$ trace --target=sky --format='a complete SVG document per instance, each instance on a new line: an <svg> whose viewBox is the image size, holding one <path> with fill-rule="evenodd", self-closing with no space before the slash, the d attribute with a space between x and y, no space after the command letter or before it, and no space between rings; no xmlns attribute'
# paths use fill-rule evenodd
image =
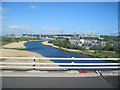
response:
<svg viewBox="0 0 120 90"><path fill-rule="evenodd" d="M116 35L118 32L118 2L2 2L2 6L0 9L2 12L2 18L0 15L0 19L2 19L2 33L3 35L8 34L12 34L10 33L17 34L29 33L36 34L58 34L62 32L65 34L70 34L75 32L79 34L91 34L92 30L96 31L95 32L95 34L103 35Z"/></svg>

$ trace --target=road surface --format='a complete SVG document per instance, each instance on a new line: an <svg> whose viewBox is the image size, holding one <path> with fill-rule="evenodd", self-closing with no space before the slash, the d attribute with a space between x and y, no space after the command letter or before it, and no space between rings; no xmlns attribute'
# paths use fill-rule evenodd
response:
<svg viewBox="0 0 120 90"><path fill-rule="evenodd" d="M109 81L93 72L86 73L82 74L74 72L75 73L61 72L49 72L51 73L45 72L21 72L23 73L18 72L14 72L14 74L13 76L13 72L3 72L2 79L2 88L117 88L116 85L113 84L109 82Z"/></svg>

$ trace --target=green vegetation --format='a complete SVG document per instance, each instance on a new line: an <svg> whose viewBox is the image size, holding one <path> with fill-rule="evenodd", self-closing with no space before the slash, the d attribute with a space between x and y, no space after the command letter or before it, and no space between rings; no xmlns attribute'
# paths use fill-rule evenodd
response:
<svg viewBox="0 0 120 90"><path fill-rule="evenodd" d="M48 43L52 43L57 46L62 47L69 49L74 49L79 50L81 51L68 51L71 52L81 54L82 54L95 57L104 58L118 58L119 57L120 59L120 52L118 52L118 46L113 46L109 44L103 47L95 46L91 47L90 50L87 50L80 46L76 46L70 45L70 42L65 40L61 40L57 39L58 40L49 40ZM69 50L63 49L61 49L67 51ZM117 61L112 61L115 62L119 62Z"/></svg>
<svg viewBox="0 0 120 90"><path fill-rule="evenodd" d="M0 38L2 45L2 46L9 43L14 42L25 41L34 40L36 39L30 38L16 38L4 37L0 37Z"/></svg>
<svg viewBox="0 0 120 90"><path fill-rule="evenodd" d="M93 53L95 57L106 58L117 58L118 57L118 53L110 52L97 50Z"/></svg>
<svg viewBox="0 0 120 90"><path fill-rule="evenodd" d="M104 38L104 41L111 42L118 42L119 40L119 36L110 36L106 35L102 35L99 37Z"/></svg>
<svg viewBox="0 0 120 90"><path fill-rule="evenodd" d="M89 49L91 50L102 50L104 48L99 46L98 46L94 46Z"/></svg>
<svg viewBox="0 0 120 90"><path fill-rule="evenodd" d="M113 45L113 46L109 44L105 45L107 46L102 47L98 46L94 46L89 49L92 50L102 50L109 51L113 51L118 52L118 46Z"/></svg>
<svg viewBox="0 0 120 90"><path fill-rule="evenodd" d="M70 42L65 40L61 40L57 39L58 40L49 40L48 43L52 43L57 46L70 49L83 50L84 50L84 48L80 46L76 46L70 45Z"/></svg>

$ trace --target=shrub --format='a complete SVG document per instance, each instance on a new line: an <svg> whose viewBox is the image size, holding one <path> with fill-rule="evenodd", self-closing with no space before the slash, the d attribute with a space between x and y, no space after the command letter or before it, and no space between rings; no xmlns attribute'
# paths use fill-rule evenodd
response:
<svg viewBox="0 0 120 90"><path fill-rule="evenodd" d="M102 50L103 47L95 46L94 46L89 49L91 50Z"/></svg>

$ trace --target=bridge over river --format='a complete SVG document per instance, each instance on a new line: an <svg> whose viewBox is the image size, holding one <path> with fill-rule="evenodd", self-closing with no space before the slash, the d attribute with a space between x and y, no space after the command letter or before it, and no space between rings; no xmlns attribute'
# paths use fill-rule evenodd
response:
<svg viewBox="0 0 120 90"><path fill-rule="evenodd" d="M83 55L66 52L53 48L49 46L45 46L41 44L41 41L31 41L33 42L29 42L25 43L26 48L25 50L38 53L46 57L46 58L26 57L0 57L2 59L32 59L33 61L32 63L26 63L6 62L2 62L0 63L1 65L0 67L2 68L0 72L2 73L0 77L3 77L1 78L2 80L2 88L118 88L119 67L119 63L113 63L107 62L105 61L115 60L119 60L119 58L95 58ZM45 60L49 59L50 60L55 62L53 63L37 63L34 61L43 59ZM50 69L65 69L61 71L52 71L46 70L40 71L42 70L36 70L37 68L41 69L45 68ZM25 68L29 68L34 70L18 71L13 69L16 68L20 68L18 69ZM88 72L86 73L80 73L80 70L85 70ZM38 65L46 65L48 66L43 67L44 66L36 66ZM3 68L9 68L7 69L2 71ZM60 65L58 66L60 67L55 67L54 65ZM48 65L53 65L52 67L51 67ZM26 66L28 65L33 65L31 66Z"/></svg>

